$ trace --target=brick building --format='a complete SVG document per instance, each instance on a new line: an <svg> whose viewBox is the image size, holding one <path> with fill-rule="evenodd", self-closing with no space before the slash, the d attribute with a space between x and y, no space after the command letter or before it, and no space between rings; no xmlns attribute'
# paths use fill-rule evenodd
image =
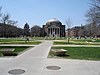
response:
<svg viewBox="0 0 100 75"><path fill-rule="evenodd" d="M61 25L63 24L58 20L54 18L49 20L46 22L46 25L43 25L44 36L45 35L51 37L65 37L65 25Z"/></svg>

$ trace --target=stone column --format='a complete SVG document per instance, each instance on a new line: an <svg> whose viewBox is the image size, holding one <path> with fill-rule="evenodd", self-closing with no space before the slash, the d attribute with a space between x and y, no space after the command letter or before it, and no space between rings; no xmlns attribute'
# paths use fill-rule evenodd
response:
<svg viewBox="0 0 100 75"><path fill-rule="evenodd" d="M58 27L57 29L57 36L59 36Z"/></svg>
<svg viewBox="0 0 100 75"><path fill-rule="evenodd" d="M54 29L54 37L55 35L55 27Z"/></svg>
<svg viewBox="0 0 100 75"><path fill-rule="evenodd" d="M57 36L58 34L58 27L57 29Z"/></svg>
<svg viewBox="0 0 100 75"><path fill-rule="evenodd" d="M48 29L48 36L49 34L49 27Z"/></svg>
<svg viewBox="0 0 100 75"><path fill-rule="evenodd" d="M60 27L59 29L59 38L60 36Z"/></svg>
<svg viewBox="0 0 100 75"><path fill-rule="evenodd" d="M61 29L57 28L58 34L59 37L60 35L60 30Z"/></svg>
<svg viewBox="0 0 100 75"><path fill-rule="evenodd" d="M50 36L51 34L51 27L50 29Z"/></svg>
<svg viewBox="0 0 100 75"><path fill-rule="evenodd" d="M51 36L52 34L52 27L51 29Z"/></svg>
<svg viewBox="0 0 100 75"><path fill-rule="evenodd" d="M49 35L50 36L50 27L48 32L49 32L48 36Z"/></svg>
<svg viewBox="0 0 100 75"><path fill-rule="evenodd" d="M50 28L50 34L51 32L50 37L52 34L52 28Z"/></svg>
<svg viewBox="0 0 100 75"><path fill-rule="evenodd" d="M57 34L57 30L56 29L58 28L55 28L55 36Z"/></svg>

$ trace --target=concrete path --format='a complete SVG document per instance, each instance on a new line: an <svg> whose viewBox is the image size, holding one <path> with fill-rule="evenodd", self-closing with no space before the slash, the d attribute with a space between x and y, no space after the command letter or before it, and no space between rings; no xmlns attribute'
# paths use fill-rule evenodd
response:
<svg viewBox="0 0 100 75"><path fill-rule="evenodd" d="M41 44L37 46L32 48L26 52L16 57L19 59L26 58L47 58L49 52L51 48L53 42L51 41L46 41Z"/></svg>
<svg viewBox="0 0 100 75"><path fill-rule="evenodd" d="M82 60L78 60L64 59L47 59L47 60L43 69L43 75L100 75L100 61L92 61ZM53 71L55 70L48 70L47 71L46 66L50 66L51 65L58 66L62 68L59 70Z"/></svg>
<svg viewBox="0 0 100 75"><path fill-rule="evenodd" d="M52 41L46 41L41 44L38 44L40 45L34 47L20 55L14 58L0 58L0 75L100 75L100 61L95 61L79 60L63 59L51 59L47 58L49 52L52 44ZM25 73L21 74L9 74L8 72L9 70L13 70L14 69L20 69L25 70ZM61 68L58 70L53 70L47 69L47 66L58 66Z"/></svg>
<svg viewBox="0 0 100 75"><path fill-rule="evenodd" d="M11 75L7 72L10 70L17 69L21 69L25 70L25 73L21 75L36 75L40 74L41 75L42 70L43 71L42 67L43 69L44 63L45 63L49 52L52 44L52 41L46 41L41 44L37 46L32 48L24 53L14 58L8 58L10 59L4 58L0 58L0 75Z"/></svg>
<svg viewBox="0 0 100 75"><path fill-rule="evenodd" d="M100 47L100 45L53 45L53 47L58 47L56 46L65 47Z"/></svg>

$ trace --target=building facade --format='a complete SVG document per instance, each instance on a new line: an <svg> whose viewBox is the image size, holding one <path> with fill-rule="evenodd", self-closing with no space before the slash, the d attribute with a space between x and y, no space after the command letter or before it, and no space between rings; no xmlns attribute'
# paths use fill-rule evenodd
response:
<svg viewBox="0 0 100 75"><path fill-rule="evenodd" d="M66 32L66 36L75 37L84 37L85 35L84 34L85 30L83 26L76 26L70 29L67 29ZM69 34L69 35L68 36L68 34Z"/></svg>
<svg viewBox="0 0 100 75"><path fill-rule="evenodd" d="M65 25L61 25L63 24L58 20L54 18L49 20L46 22L46 25L43 25L43 27L44 35L50 37L65 37Z"/></svg>

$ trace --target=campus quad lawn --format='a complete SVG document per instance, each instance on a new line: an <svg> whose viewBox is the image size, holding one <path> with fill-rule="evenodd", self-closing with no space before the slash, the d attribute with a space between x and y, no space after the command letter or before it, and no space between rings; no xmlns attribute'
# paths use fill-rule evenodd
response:
<svg viewBox="0 0 100 75"><path fill-rule="evenodd" d="M80 45L90 45L90 43L85 43L87 42L83 43L85 42L69 42L69 43L66 41L59 41L61 42L56 41L52 44L57 45L65 45L69 44Z"/></svg>
<svg viewBox="0 0 100 75"><path fill-rule="evenodd" d="M53 47L51 48L55 50L58 49L64 49L68 51L68 55L70 56L61 56L61 57L74 59L78 59L91 60L100 60L100 47ZM66 52L66 54L67 54L67 53Z"/></svg>
<svg viewBox="0 0 100 75"><path fill-rule="evenodd" d="M28 42L27 43L25 39L15 38L9 38L7 39L0 39L0 44L40 44L42 42L39 41L31 40Z"/></svg>
<svg viewBox="0 0 100 75"><path fill-rule="evenodd" d="M66 41L54 41L54 43L52 44L57 45L65 45L70 44L79 45L100 45L100 43L88 42L84 42L80 41L82 42L76 41L70 41L69 43L65 40Z"/></svg>
<svg viewBox="0 0 100 75"><path fill-rule="evenodd" d="M71 41L69 44L67 41L63 42L64 41L57 42L59 41L54 41L54 43L52 44L57 45L61 45L72 44Z"/></svg>
<svg viewBox="0 0 100 75"><path fill-rule="evenodd" d="M100 42L100 39L75 39L73 40L70 41L81 42Z"/></svg>
<svg viewBox="0 0 100 75"><path fill-rule="evenodd" d="M7 48L14 48L15 50L14 49L13 53L18 55L20 53L24 51L29 48L31 47L28 46L0 46L0 49ZM0 51L0 56L4 56L3 55ZM12 56L13 56L13 55L12 54Z"/></svg>

